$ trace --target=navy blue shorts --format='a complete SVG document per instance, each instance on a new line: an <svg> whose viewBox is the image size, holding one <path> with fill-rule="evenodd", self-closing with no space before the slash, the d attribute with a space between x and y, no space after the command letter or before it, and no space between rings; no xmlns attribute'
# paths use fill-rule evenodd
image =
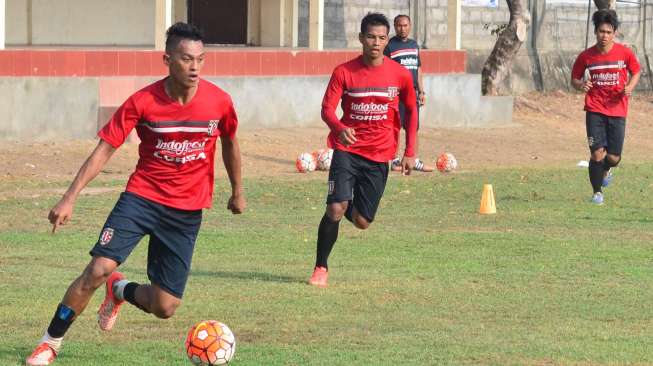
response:
<svg viewBox="0 0 653 366"><path fill-rule="evenodd" d="M326 203L329 204L339 202L345 202L349 201L358 212L362 216L370 223L373 221L385 188L388 176L389 167L387 162L383 163L372 161L355 154L338 150L334 150L329 173L328 192Z"/></svg>
<svg viewBox="0 0 653 366"><path fill-rule="evenodd" d="M112 259L120 264L124 262L139 242L145 235L149 235L147 274L150 281L176 297L182 298L189 273L195 243L200 227L202 219L202 210L189 211L172 208L146 199L129 192L123 192L108 218L97 242L90 252L93 257L98 256Z"/></svg>
<svg viewBox="0 0 653 366"><path fill-rule="evenodd" d="M625 135L625 118L621 117L612 117L597 113L588 111L586 114L586 129L589 148L592 153L601 148L605 148L609 154L616 155L621 155L622 153Z"/></svg>

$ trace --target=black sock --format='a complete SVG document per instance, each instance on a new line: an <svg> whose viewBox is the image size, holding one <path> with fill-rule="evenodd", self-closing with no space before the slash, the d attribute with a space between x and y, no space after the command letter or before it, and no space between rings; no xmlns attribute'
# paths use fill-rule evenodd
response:
<svg viewBox="0 0 653 366"><path fill-rule="evenodd" d="M598 192L602 192L602 188L601 188L604 175L604 166L603 162L598 162L590 159L589 164L589 177L594 193Z"/></svg>
<svg viewBox="0 0 653 366"><path fill-rule="evenodd" d="M318 233L317 247L316 266L328 268L327 261L331 251L338 237L339 225L340 221L333 221L325 214L322 219L319 226Z"/></svg>
<svg viewBox="0 0 653 366"><path fill-rule="evenodd" d="M74 320L75 316L75 312L70 308L64 304L60 303L51 321L47 331L50 336L54 338L58 338L63 337L71 325Z"/></svg>
<svg viewBox="0 0 653 366"><path fill-rule="evenodd" d="M134 282L129 282L125 287L123 290L123 297L126 301L147 313L151 313L149 311L136 301L135 294L135 292L138 286L140 286L138 283Z"/></svg>

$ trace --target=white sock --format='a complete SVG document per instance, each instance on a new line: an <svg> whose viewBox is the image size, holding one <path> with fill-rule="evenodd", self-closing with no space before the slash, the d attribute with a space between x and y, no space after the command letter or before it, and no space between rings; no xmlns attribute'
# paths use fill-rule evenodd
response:
<svg viewBox="0 0 653 366"><path fill-rule="evenodd" d="M124 290L125 286L131 281L124 279L119 281L118 281L113 285L113 289L114 295L117 299L122 300L124 300Z"/></svg>
<svg viewBox="0 0 653 366"><path fill-rule="evenodd" d="M41 340L39 343L41 343L45 342L58 354L62 345L63 337L57 338L51 337L47 331L46 331Z"/></svg>

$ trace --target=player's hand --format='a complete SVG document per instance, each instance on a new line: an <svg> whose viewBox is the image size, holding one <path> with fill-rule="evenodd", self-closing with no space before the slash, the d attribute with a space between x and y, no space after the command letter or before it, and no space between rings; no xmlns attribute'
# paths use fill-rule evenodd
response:
<svg viewBox="0 0 653 366"><path fill-rule="evenodd" d="M592 84L591 80L586 80L582 85L582 90L586 92L588 92L593 86L593 82Z"/></svg>
<svg viewBox="0 0 653 366"><path fill-rule="evenodd" d="M421 106L425 105L426 99L426 94L424 93L419 93L418 96L418 102L419 106Z"/></svg>
<svg viewBox="0 0 653 366"><path fill-rule="evenodd" d="M352 128L346 128L340 132L339 136L340 142L346 146L349 146L355 143L357 140L355 136L355 130Z"/></svg>
<svg viewBox="0 0 653 366"><path fill-rule="evenodd" d="M228 202L227 209L231 211L234 214L239 214L243 213L246 208L247 204L245 198L242 194L236 194L231 196Z"/></svg>
<svg viewBox="0 0 653 366"><path fill-rule="evenodd" d="M415 166L415 158L413 157L406 157L405 155L402 159L401 163L402 169L402 175L410 175Z"/></svg>
<svg viewBox="0 0 653 366"><path fill-rule="evenodd" d="M623 91L623 93L627 96L631 96L634 88L632 86L626 85Z"/></svg>
<svg viewBox="0 0 653 366"><path fill-rule="evenodd" d="M73 210L73 202L63 197L49 212L48 219L53 226L52 233L55 233L58 228L63 225L67 224L70 220L72 216Z"/></svg>

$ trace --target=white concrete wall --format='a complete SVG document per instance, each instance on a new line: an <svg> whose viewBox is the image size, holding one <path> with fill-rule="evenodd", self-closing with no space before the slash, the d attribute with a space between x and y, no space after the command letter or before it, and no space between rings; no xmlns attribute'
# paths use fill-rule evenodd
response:
<svg viewBox="0 0 653 366"><path fill-rule="evenodd" d="M154 1L149 0L7 0L7 45L123 45L127 46L154 45Z"/></svg>
<svg viewBox="0 0 653 366"><path fill-rule="evenodd" d="M99 125L104 124L116 106L99 106L99 83L97 78L19 78L5 77L0 79L0 110L7 111L0 123L0 140L25 140L52 141L63 138L93 138ZM230 94L234 102L242 128L274 128L300 126L323 126L320 115L320 111L324 90L328 82L328 76L302 77L290 76L286 77L225 77L208 79ZM420 125L424 127L487 127L510 124L512 120L512 97L480 97L480 75L453 74L449 75L426 75L424 79L429 103L420 112ZM143 82L152 82L156 78L144 78Z"/></svg>

